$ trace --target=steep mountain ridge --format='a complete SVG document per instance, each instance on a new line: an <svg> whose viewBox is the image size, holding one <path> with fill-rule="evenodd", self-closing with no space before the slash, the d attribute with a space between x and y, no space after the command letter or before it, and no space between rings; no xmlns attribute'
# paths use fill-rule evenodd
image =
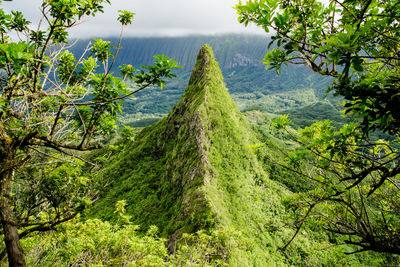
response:
<svg viewBox="0 0 400 267"><path fill-rule="evenodd" d="M199 217L199 221L189 223L196 229L204 228L208 223L205 215L195 216L199 209L198 203L204 203L204 194L201 186L211 183L211 171L214 176L217 170L210 166L209 154L215 157L216 152L214 138L221 138L230 140L231 144L222 144L228 147L237 146L246 153L253 152L245 147L256 141L248 131L248 124L237 108L226 89L221 72L209 46L204 46L200 51L187 88L179 103L174 107L169 115L157 123L143 130L138 136L137 141L133 146L134 150L126 150L121 158L130 158L139 159L139 164L144 160L148 166L150 157L153 163L149 166L155 167L150 171L154 176L158 175L163 176L161 180L153 182L159 182L161 186L165 186L165 181L171 185L167 188L180 188L179 196L176 202L181 204L183 217ZM112 165L116 167L121 165L134 168L129 172L136 177L135 172L143 169L128 163L119 161ZM144 225L146 221L150 221L154 218L146 218L145 220L139 219L138 223ZM112 167L107 169L109 173L116 169ZM111 191L112 199L118 194ZM125 178L125 174L120 173L118 177ZM167 228L166 233L171 234L171 229ZM128 204L127 211L133 208ZM133 178L132 183L139 182ZM118 190L126 190L118 186ZM164 171L158 171L159 166ZM265 173L257 176L266 175ZM163 191L161 195L167 192ZM174 223L180 220L176 219Z"/></svg>
<svg viewBox="0 0 400 267"><path fill-rule="evenodd" d="M151 184L150 188L157 188L157 194L158 200L165 198L174 203L173 207L161 206L170 212L168 217L174 219L166 224L167 219L157 224L163 233L169 235L173 233L184 223L186 231L191 231L209 226L208 215L201 213L198 217L199 210L210 210L206 205L203 192L200 188L209 177L209 163L207 153L210 141L206 138L204 121L202 114L206 108L207 98L212 98L210 89L223 87L222 76L219 71L220 77L214 77L215 71L206 50L202 49L199 54L198 63L194 69L188 86L180 102L176 105L168 116L152 126L146 128L138 135L136 143L132 144L132 150L126 150L120 158L125 159L135 159L136 166L126 165L118 160L108 171L109 175L121 165L133 169L128 169L129 175L121 173L121 180L127 179L132 187L137 186L143 169L147 177L161 178L160 180L146 179L146 183ZM155 223L156 218L152 218L152 214L143 213L141 207L158 203L150 203L141 189L137 193L143 197L139 204L128 203L127 211L131 213L141 212L142 216L138 219L134 218L135 222L146 226L146 222ZM118 195L127 190L119 185L113 186L109 193L104 199L114 199ZM189 221L182 218L191 218ZM150 170L144 168L149 166Z"/></svg>
<svg viewBox="0 0 400 267"><path fill-rule="evenodd" d="M157 225L163 237L169 238L170 245L178 242L183 233L230 229L238 233L237 246L231 251L229 262L231 266L253 266L316 265L340 263L341 259L337 255L337 250L326 251L319 248L332 246L324 234L303 230L285 252L280 249L294 233L294 229L285 223L286 210L282 202L293 194L282 185L270 179L265 164L258 159L257 140L247 120L240 112L226 89L221 72L210 46L205 45L200 49L195 66L184 94L168 116L151 126L144 128L122 153L110 160L102 178L109 185L92 208L92 216L107 220L115 220L114 203L122 199L127 202L126 211L131 217L132 224L139 224L145 232L152 225ZM265 147L262 152L264 157L268 156L269 150L278 147Z"/></svg>

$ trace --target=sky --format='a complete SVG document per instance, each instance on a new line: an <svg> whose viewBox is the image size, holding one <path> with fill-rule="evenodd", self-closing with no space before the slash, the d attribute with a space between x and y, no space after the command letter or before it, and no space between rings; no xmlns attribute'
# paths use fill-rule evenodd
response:
<svg viewBox="0 0 400 267"><path fill-rule="evenodd" d="M118 10L125 9L136 13L134 23L128 26L124 31L124 36L181 36L195 34L247 33L252 34L266 34L262 30L254 26L245 27L237 22L238 16L233 8L240 0L111 0L111 6L106 4L104 14L98 14L95 18L91 17L86 17L80 25L70 32L70 36L79 38L90 37L103 37L119 35L120 26L116 21L118 14ZM41 15L39 8L42 0L13 0L10 2L2 2L2 8L7 11L14 10L19 10L35 25Z"/></svg>

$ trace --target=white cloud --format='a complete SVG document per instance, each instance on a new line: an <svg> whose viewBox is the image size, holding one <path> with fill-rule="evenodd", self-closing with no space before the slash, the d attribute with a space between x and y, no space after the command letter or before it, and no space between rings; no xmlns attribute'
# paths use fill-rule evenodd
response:
<svg viewBox="0 0 400 267"><path fill-rule="evenodd" d="M176 36L190 34L210 34L239 32L242 33L264 33L254 26L246 28L237 22L237 16L236 11L232 8L240 1L236 0L112 0L112 5L105 6L105 13L97 15L95 18L91 17L86 18L78 27L71 32L72 36L80 37L103 36L119 35L120 26L116 21L118 14L118 10L125 9L136 13L134 23L125 29L125 36ZM14 0L11 2L2 2L3 9L9 10L13 9L22 11L30 20L35 21L40 17L40 6L41 0Z"/></svg>

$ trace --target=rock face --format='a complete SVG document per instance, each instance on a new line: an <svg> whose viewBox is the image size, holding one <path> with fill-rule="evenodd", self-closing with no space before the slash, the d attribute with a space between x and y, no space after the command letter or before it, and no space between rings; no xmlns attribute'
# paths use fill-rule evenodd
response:
<svg viewBox="0 0 400 267"><path fill-rule="evenodd" d="M235 53L234 57L233 58L231 63L227 65L227 68L241 67L248 66L256 66L260 63L257 61L239 53Z"/></svg>

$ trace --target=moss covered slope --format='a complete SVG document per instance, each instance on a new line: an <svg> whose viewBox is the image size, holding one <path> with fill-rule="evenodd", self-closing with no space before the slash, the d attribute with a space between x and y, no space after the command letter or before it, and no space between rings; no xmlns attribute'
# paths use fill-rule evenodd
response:
<svg viewBox="0 0 400 267"><path fill-rule="evenodd" d="M104 178L110 185L107 190L95 204L92 210L93 215L103 219L112 220L114 216L114 202L123 199L128 203L126 209L134 224L141 225L144 231L151 225L158 225L162 235L168 237L173 241L184 232L194 232L199 230L230 229L241 232L240 246L234 250L230 257L231 266L324 265L345 263L334 249L320 250L330 246L325 235L312 232L300 234L284 253L280 249L295 231L284 224L285 210L281 202L292 193L278 183L269 179L266 166L259 161L253 148L258 142L244 116L240 113L225 86L221 72L210 47L206 44L201 49L184 95L168 116L155 124L144 129L122 154L112 160L104 173Z"/></svg>
<svg viewBox="0 0 400 267"><path fill-rule="evenodd" d="M220 100L224 102L229 101L233 103L224 86L219 68L212 54L211 48L205 46L201 50L189 83L181 100L173 109L169 115L152 126L147 127L136 137L136 141L115 159L111 161L103 176L112 184L94 206L93 213L105 219L110 219L114 218L112 202L122 199L127 201L127 211L132 217L133 222L145 228L152 224L158 225L163 235L176 235L181 231L192 232L215 225L215 215L204 193L204 185L209 178L210 163L208 157L210 142L207 138L206 133L209 129L204 124L202 112L213 108L207 106L207 98L214 98L214 91L223 90L226 98Z"/></svg>

